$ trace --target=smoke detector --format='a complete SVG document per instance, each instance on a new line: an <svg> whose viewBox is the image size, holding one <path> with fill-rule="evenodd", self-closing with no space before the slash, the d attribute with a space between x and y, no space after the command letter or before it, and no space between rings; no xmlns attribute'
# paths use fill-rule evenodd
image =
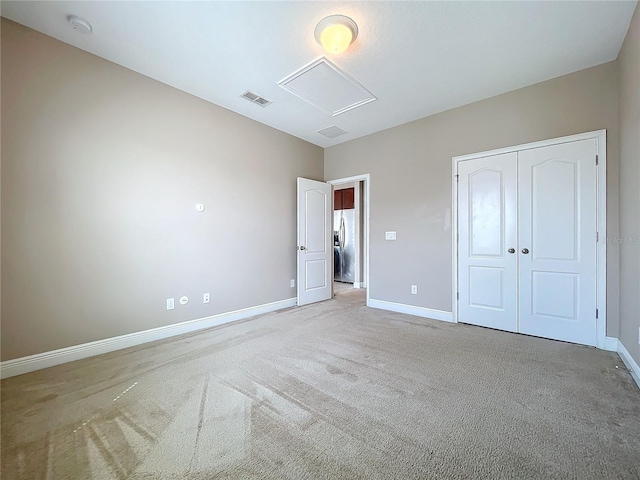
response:
<svg viewBox="0 0 640 480"><path fill-rule="evenodd" d="M75 15L68 15L67 19L70 25L77 31L84 34L92 34L92 26L87 20L82 18Z"/></svg>

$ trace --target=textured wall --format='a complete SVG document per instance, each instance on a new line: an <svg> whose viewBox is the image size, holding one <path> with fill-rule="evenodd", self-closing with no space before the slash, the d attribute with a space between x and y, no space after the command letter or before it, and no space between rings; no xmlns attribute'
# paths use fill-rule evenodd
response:
<svg viewBox="0 0 640 480"><path fill-rule="evenodd" d="M325 154L325 180L367 173L371 173L370 274L370 298L446 311L452 311L452 157L492 149L607 128L608 164L608 232L618 233L618 82L616 61L605 64L435 115L326 149ZM608 254L608 335L618 336L618 245L611 243ZM385 230L397 230L397 241L384 241ZM418 295L410 295L410 284L418 284Z"/></svg>
<svg viewBox="0 0 640 480"><path fill-rule="evenodd" d="M177 90L14 23L2 19L2 361L18 357L294 297L289 281L296 273L296 176L323 179L323 149ZM165 311L165 298L176 297L176 311ZM177 299L184 294L191 298L187 306L178 306ZM211 304L202 305L202 292L211 292ZM198 202L206 205L205 213L195 212Z"/></svg>
<svg viewBox="0 0 640 480"><path fill-rule="evenodd" d="M639 327L640 329L640 8L636 7L629 30L618 58L620 87L620 234L618 240L620 247L620 340L636 362L640 364Z"/></svg>

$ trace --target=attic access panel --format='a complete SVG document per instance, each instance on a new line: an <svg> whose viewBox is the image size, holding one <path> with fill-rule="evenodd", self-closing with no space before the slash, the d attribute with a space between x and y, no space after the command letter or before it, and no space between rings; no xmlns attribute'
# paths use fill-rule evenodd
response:
<svg viewBox="0 0 640 480"><path fill-rule="evenodd" d="M334 116L361 106L367 103L377 100L375 96L354 79L323 56L277 83L281 87L318 108Z"/></svg>

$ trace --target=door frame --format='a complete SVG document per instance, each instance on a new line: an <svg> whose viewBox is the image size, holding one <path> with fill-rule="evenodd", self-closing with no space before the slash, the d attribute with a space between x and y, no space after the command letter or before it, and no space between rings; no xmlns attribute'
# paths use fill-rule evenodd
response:
<svg viewBox="0 0 640 480"><path fill-rule="evenodd" d="M458 267L458 162L489 156L583 140L594 139L596 144L596 154L598 159L596 169L596 227L597 231L596 260L596 306L598 313L596 321L597 335L597 349L607 349L607 338L606 334L607 318L606 286L607 264L606 260L607 246L606 213L606 160L607 156L606 141L606 129L578 134L475 153L452 157L452 214L453 218L452 225L452 304L453 321L458 323L458 296L459 290Z"/></svg>
<svg viewBox="0 0 640 480"><path fill-rule="evenodd" d="M362 214L363 216L364 242L364 259L363 263L364 271L364 284L363 286L366 290L366 306L369 306L370 302L370 278L369 274L370 242L369 228L370 222L370 173L326 181L333 186L342 184L362 181L364 184L364 195L363 202L364 206Z"/></svg>

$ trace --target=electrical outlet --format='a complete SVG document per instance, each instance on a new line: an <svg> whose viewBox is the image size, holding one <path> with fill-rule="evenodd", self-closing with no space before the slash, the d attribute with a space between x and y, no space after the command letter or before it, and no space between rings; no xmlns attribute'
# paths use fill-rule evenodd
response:
<svg viewBox="0 0 640 480"><path fill-rule="evenodd" d="M418 293L418 289L417 285L411 285L411 294L415 294L414 295Z"/></svg>
<svg viewBox="0 0 640 480"><path fill-rule="evenodd" d="M291 279L290 282L290 287L293 288L295 287L295 279Z"/></svg>
<svg viewBox="0 0 640 480"><path fill-rule="evenodd" d="M208 292L203 294L203 303L205 304L210 302L210 292L209 294Z"/></svg>
<svg viewBox="0 0 640 480"><path fill-rule="evenodd" d="M175 308L174 299L175 298L170 298L166 300L166 310L172 310Z"/></svg>
<svg viewBox="0 0 640 480"><path fill-rule="evenodd" d="M394 231L389 231L385 232L385 240L396 240L396 232Z"/></svg>

